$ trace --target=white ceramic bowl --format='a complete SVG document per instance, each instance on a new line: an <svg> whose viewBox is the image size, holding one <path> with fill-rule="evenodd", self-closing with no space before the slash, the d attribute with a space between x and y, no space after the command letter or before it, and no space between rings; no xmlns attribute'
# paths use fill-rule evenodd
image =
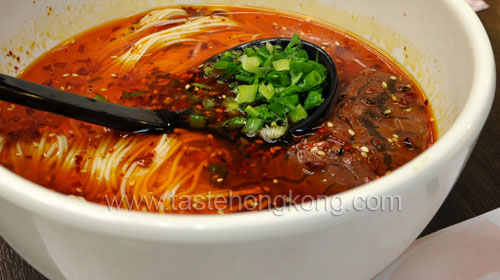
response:
<svg viewBox="0 0 500 280"><path fill-rule="evenodd" d="M35 57L62 40L101 22L157 6L175 3L220 3L271 7L304 14L333 23L368 39L394 57L414 75L428 95L435 110L441 136L434 146L395 172L371 183L314 204L342 200L343 214L335 216L324 210L307 211L290 209L278 216L271 212L266 212L213 216L183 216L150 214L122 211L111 211L107 208L69 198L29 182L0 167L0 234L20 254L36 268L51 279L332 279L369 279L399 255L418 235L436 212L456 180L479 134L491 106L495 84L494 61L489 41L480 21L464 1L442 0L415 1L411 0L386 0L375 1L353 0L183 1L83 0L59 1L55 0L21 1L0 0L0 72L15 74L14 66L22 68ZM385 211L353 210L353 201L369 197L400 196L402 211ZM21 55L21 64L3 54L11 50Z"/></svg>

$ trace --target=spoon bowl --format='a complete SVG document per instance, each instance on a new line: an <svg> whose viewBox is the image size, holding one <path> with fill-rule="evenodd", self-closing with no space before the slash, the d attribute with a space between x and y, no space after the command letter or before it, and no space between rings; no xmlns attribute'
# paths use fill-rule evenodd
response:
<svg viewBox="0 0 500 280"><path fill-rule="evenodd" d="M288 135L284 135L285 138L290 135L295 136L301 135L309 133L322 121L328 118L331 113L338 98L337 88L338 84L338 75L334 61L327 52L317 45L301 39L303 49L307 52L310 58L317 59L317 61L325 66L328 72L326 78L326 84L323 90L323 94L324 100L322 104L314 109L307 118L292 125L288 130ZM261 47L268 43L281 46L283 49L290 43L291 39L286 37L276 37L274 38L270 38L251 41L234 47L228 50L244 51L245 48L252 47ZM215 62L219 54L207 59L207 62Z"/></svg>

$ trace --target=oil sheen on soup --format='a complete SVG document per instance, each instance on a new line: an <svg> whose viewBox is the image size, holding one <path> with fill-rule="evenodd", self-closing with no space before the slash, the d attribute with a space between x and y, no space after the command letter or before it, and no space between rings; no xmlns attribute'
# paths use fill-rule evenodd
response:
<svg viewBox="0 0 500 280"><path fill-rule="evenodd" d="M172 134L156 135L129 134L5 102L0 103L0 164L23 177L48 188L80 199L114 207L144 211L174 213L229 213L260 210L284 206L338 193L372 181L398 168L432 145L436 137L431 108L423 92L401 66L364 41L333 26L303 16L271 10L226 6L178 6L157 9L117 20L89 30L66 41L44 55L21 73L21 78L85 96L124 105L148 108L171 108L189 101L191 95L228 98L231 93L218 93L192 85L193 79L200 71L200 66L207 58L241 43L263 38L298 36L322 47L334 60L338 71L340 100L335 106L332 115L311 134L295 138L288 145L267 143L257 138L232 142L207 133L177 129Z"/></svg>

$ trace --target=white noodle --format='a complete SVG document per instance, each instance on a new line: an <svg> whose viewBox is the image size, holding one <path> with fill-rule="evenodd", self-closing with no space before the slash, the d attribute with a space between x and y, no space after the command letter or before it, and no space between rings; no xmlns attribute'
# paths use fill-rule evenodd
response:
<svg viewBox="0 0 500 280"><path fill-rule="evenodd" d="M120 185L120 191L121 195L126 195L126 189L128 180L131 176L134 171L138 165L138 163L136 162L134 162L127 171L124 176L122 181Z"/></svg>
<svg viewBox="0 0 500 280"><path fill-rule="evenodd" d="M186 11L182 9L164 9L162 10L156 10L152 11L142 18L139 23L139 28L137 31L148 28L152 24L169 19L173 17L187 16L188 15Z"/></svg>
<svg viewBox="0 0 500 280"><path fill-rule="evenodd" d="M151 34L144 37L139 40L128 50L123 55L118 58L118 61L124 64L123 67L130 68L142 58L145 54L158 48L184 42L196 41L196 40L186 38L199 33L214 30L218 30L222 28L233 27L237 25L226 17L218 16L210 16L208 17L202 17L190 20L183 24L157 32Z"/></svg>

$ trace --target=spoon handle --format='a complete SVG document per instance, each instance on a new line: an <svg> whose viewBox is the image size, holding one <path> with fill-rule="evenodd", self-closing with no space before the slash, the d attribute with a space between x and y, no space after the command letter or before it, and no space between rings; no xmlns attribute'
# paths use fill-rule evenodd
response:
<svg viewBox="0 0 500 280"><path fill-rule="evenodd" d="M2 100L37 109L53 113L122 131L131 132L138 132L161 133L168 132L182 123L178 113L161 110L151 110L120 105L101 101L56 89L17 78L2 74L0 74L0 100Z"/></svg>

